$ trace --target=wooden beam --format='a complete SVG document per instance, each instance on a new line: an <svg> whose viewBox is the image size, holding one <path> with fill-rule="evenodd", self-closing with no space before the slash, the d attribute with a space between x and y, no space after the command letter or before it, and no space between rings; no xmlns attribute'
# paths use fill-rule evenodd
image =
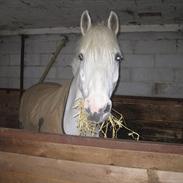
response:
<svg viewBox="0 0 183 183"><path fill-rule="evenodd" d="M34 157L25 155L10 153L0 152L0 158L1 176L5 172L13 172L25 174L35 177L43 178L43 177L47 180L61 180L66 182L75 183L84 183L88 182L97 183L107 183L105 182L115 183L120 180L123 180L125 175L124 183L129 183L134 182L137 178L141 182L147 182L148 178L147 177L146 170L142 169L130 168L110 166L98 165L88 163L84 163L69 161L52 159L50 158ZM24 182L28 181L26 179Z"/></svg>
<svg viewBox="0 0 183 183"><path fill-rule="evenodd" d="M183 154L183 145L181 144L161 143L147 142L143 141L135 142L135 141L106 139L100 138L94 138L74 136L63 135L44 133L37 133L24 130L14 129L4 128L0 128L0 137L5 137L12 138L16 137L20 139L24 139L36 141L42 141L58 143L86 146L99 147L103 148L118 149L135 150L140 151L157 152L164 153Z"/></svg>
<svg viewBox="0 0 183 183"><path fill-rule="evenodd" d="M113 96L112 100L113 102L113 108L122 113L126 121L128 127L132 129L140 134L140 140L165 142L178 143L183 143L183 99L161 98L143 97L121 96ZM0 89L0 127L18 128L18 100L19 96L18 91L10 89ZM122 139L129 139L132 138L128 136L128 132L121 128L118 133L118 137ZM110 138L110 131L108 134Z"/></svg>
<svg viewBox="0 0 183 183"><path fill-rule="evenodd" d="M155 121L158 123L166 123L170 121L171 122L175 125L174 123L183 121L183 99L170 99L160 98L140 97L129 97L115 96L117 97L113 97L113 107L117 110L121 112L126 114L127 119L132 120Z"/></svg>
<svg viewBox="0 0 183 183"><path fill-rule="evenodd" d="M165 171L161 171L153 169L134 168L128 167L124 167L105 165L94 164L54 159L49 158L37 157L19 154L14 153L0 152L0 165L1 169L0 174L0 178L1 182L11 182L13 175L14 180L21 179L21 182L24 183L30 182L31 179L36 181L37 183L46 182L53 183L51 182L70 183L84 183L88 182L93 183L107 183L105 182L114 183L119 182L128 183L137 182L135 183L147 182L152 183L156 182L157 183L161 182L168 183L180 183L183 179L183 172ZM22 175L23 179L20 178ZM16 180L12 182L17 182Z"/></svg>
<svg viewBox="0 0 183 183"><path fill-rule="evenodd" d="M80 28L78 27L53 27L51 28L39 28L27 29L9 30L4 30L0 31L0 35L3 36L19 35L23 34L27 35L44 34L66 34L73 33L80 34ZM183 25L181 24L165 24L163 25L157 24L153 25L121 25L120 28L120 32L173 32L182 31L183 27Z"/></svg>
<svg viewBox="0 0 183 183"><path fill-rule="evenodd" d="M24 52L25 48L25 36L23 35L21 35L21 49L20 56L21 54L20 61L20 99L23 93L24 87L24 60L25 50Z"/></svg>
<svg viewBox="0 0 183 183"><path fill-rule="evenodd" d="M42 157L72 161L86 163L119 166L135 168L154 169L165 171L174 171L183 172L183 145L165 144L157 144L153 143L141 142L136 143L127 141L110 140L90 138L85 138L70 136L65 136L46 134L40 134L27 132L19 130L0 129L0 150L6 152L10 152Z"/></svg>

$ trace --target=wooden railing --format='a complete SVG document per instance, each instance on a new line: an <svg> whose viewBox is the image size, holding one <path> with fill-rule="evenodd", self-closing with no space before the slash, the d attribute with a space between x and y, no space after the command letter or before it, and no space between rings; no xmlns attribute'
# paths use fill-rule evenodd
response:
<svg viewBox="0 0 183 183"><path fill-rule="evenodd" d="M33 133L21 130L0 128L0 183L16 183L20 182L23 183L43 183L94 183L105 183L107 182L114 183L118 182L123 183L161 183L182 183L183 177L183 145L155 143L125 141L123 140L113 140L97 138L92 138L47 134Z"/></svg>
<svg viewBox="0 0 183 183"><path fill-rule="evenodd" d="M151 141L170 142L179 143L183 143L183 99L154 98L146 97L117 96L113 96L113 108L117 110L122 113L127 123L128 127L129 127L140 134L140 140ZM0 126L3 127L14 128L18 128L18 119L19 97L19 90L0 89ZM119 131L118 136L120 138L126 138L130 139L126 130L123 129Z"/></svg>

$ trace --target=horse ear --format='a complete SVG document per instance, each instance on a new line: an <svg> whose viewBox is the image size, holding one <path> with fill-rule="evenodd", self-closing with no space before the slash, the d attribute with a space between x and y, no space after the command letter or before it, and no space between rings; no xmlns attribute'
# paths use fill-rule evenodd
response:
<svg viewBox="0 0 183 183"><path fill-rule="evenodd" d="M91 18L89 14L88 10L86 10L82 13L80 21L80 26L82 34L83 35L85 35L88 30L90 29L91 25Z"/></svg>
<svg viewBox="0 0 183 183"><path fill-rule="evenodd" d="M119 30L119 20L117 14L113 11L111 11L108 19L107 24L108 28L111 29L117 36L117 34Z"/></svg>

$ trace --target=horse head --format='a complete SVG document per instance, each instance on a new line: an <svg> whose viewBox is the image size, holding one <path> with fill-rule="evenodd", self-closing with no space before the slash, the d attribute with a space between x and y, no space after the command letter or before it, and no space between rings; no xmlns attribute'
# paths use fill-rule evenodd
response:
<svg viewBox="0 0 183 183"><path fill-rule="evenodd" d="M72 65L74 75L79 77L79 88L81 92L84 102L84 107L89 115L89 119L97 123L104 121L109 115L111 111L112 103L110 98L116 86L119 76L119 65L123 58L119 47L117 39L117 35L119 30L119 22L118 17L115 12L111 11L107 21L107 25L99 24L93 25L89 14L87 10L82 13L80 23L80 27L82 35L78 48L77 53Z"/></svg>

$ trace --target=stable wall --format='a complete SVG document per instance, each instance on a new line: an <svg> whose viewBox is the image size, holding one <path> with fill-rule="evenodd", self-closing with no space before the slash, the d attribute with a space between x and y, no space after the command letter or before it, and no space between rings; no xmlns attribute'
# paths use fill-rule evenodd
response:
<svg viewBox="0 0 183 183"><path fill-rule="evenodd" d="M131 32L133 33L121 33L119 36L120 45L124 55L125 60L121 64L121 69L120 71L121 75L118 87L115 94L122 95L147 96L164 97L183 98L183 34L180 32L141 32L137 33ZM29 35L25 41L25 60L24 85L26 89L40 80L39 79L43 71L51 56L62 37L63 36L55 34L53 35ZM19 88L20 52L20 36L8 36L0 38L0 88ZM72 60L77 41L79 37L79 34L67 34L69 38L69 41L58 57L56 62L50 71L49 75L47 77L47 81L52 81L61 82L65 79L72 79L72 73L70 65Z"/></svg>

